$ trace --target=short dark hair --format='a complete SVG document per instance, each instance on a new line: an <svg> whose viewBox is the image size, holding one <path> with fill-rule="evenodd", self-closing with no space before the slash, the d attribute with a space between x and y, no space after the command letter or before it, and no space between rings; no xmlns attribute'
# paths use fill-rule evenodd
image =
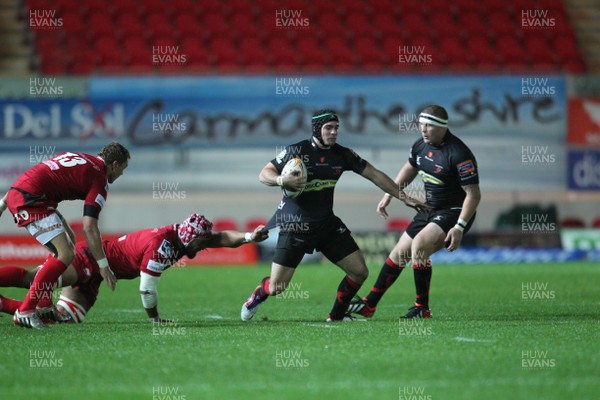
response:
<svg viewBox="0 0 600 400"><path fill-rule="evenodd" d="M106 164L109 165L116 161L120 164L124 163L130 158L130 154L128 150L124 146L116 142L112 142L107 145L103 147L101 151L98 154L98 156L102 157Z"/></svg>
<svg viewBox="0 0 600 400"><path fill-rule="evenodd" d="M423 109L422 112L430 114L436 117L441 118L447 120L448 118L448 114L444 107L437 105L430 105Z"/></svg>

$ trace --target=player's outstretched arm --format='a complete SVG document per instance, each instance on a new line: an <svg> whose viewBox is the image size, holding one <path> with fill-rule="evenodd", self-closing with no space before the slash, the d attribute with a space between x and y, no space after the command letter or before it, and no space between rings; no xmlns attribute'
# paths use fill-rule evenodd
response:
<svg viewBox="0 0 600 400"><path fill-rule="evenodd" d="M101 275L111 290L114 291L116 284L116 279L110 267L102 246L101 235L98 226L98 219L87 215L83 217L82 224L85 239L92 254L99 266Z"/></svg>
<svg viewBox="0 0 600 400"><path fill-rule="evenodd" d="M408 206L414 208L418 211L429 208L427 205L413 198L407 196L400 188L401 186L384 173L374 167L369 162L367 165L363 171L362 176L370 180L379 187L386 193L397 198L403 202ZM403 188L408 183L403 183ZM385 216L387 213L379 213Z"/></svg>
<svg viewBox="0 0 600 400"><path fill-rule="evenodd" d="M243 244L251 242L261 242L268 238L268 231L263 231L264 225L260 225L255 228L253 232L243 232L231 230L226 230L218 232L212 232L211 236L207 238L202 244L203 248L210 248L229 247L233 248L241 246Z"/></svg>

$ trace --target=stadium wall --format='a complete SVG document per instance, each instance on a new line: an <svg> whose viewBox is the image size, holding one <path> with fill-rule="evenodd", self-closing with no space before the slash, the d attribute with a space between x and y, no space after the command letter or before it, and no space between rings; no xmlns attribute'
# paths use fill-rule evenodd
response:
<svg viewBox="0 0 600 400"><path fill-rule="evenodd" d="M212 218L231 217L244 229L243 223L250 218L271 216L279 200L279 192L258 183L258 171L286 145L308 137L311 112L324 106L336 108L342 119L340 143L350 147L392 177L406 160L409 147L418 137L417 113L425 104L436 103L446 106L451 116L450 129L467 143L478 158L483 196L474 231L493 231L497 214L522 201L557 205L560 215L576 216L591 222L597 211L600 159L593 135L573 138L574 145L566 141L569 110L586 113L588 103L568 101L568 79L563 76L356 76L156 77L134 78L114 77L70 78L10 79L11 91L1 99L0 189L5 191L22 171L60 151L96 151L109 140L118 140L130 148L133 156L125 175L111 187L108 204L101 221L104 231L120 232L182 220L191 210L199 210ZM336 190L336 211L355 230L385 230L385 222L373 213L381 193L370 183L348 172ZM68 219L80 218L80 203L60 205ZM410 217L411 211L397 204L389 210L396 216ZM2 233L17 230L7 217L0 221ZM410 193L418 195L422 186L416 183Z"/></svg>

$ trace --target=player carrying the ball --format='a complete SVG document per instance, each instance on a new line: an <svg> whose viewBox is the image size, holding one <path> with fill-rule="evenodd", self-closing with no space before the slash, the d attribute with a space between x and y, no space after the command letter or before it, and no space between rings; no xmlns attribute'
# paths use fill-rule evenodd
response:
<svg viewBox="0 0 600 400"><path fill-rule="evenodd" d="M407 265L408 261L412 259L416 296L414 304L403 318L430 318L429 293L432 271L429 256L446 246L450 252L459 248L463 235L467 233L474 221L477 207L481 198L477 165L475 158L468 146L448 130L448 112L440 105L430 105L419 114L419 124L422 135L412 146L408 160L400 170L395 179L396 183L403 189L419 174L424 182L426 202L432 209L419 211L387 258L369 295L363 299L358 298L351 302L350 311L368 317L373 316L379 301ZM385 218L389 217L386 208L392 199L388 196L383 196L377 207L377 212Z"/></svg>
<svg viewBox="0 0 600 400"><path fill-rule="evenodd" d="M306 253L312 253L316 248L346 273L339 285L335 301L326 321L354 320L347 312L349 303L368 276L368 270L363 257L348 228L333 212L334 187L343 172L350 170L371 181L385 192L403 201L406 205L418 209L427 207L422 203L405 195L394 181L351 150L336 143L339 132L339 119L334 111L326 109L316 112L312 118L312 137L287 147L261 170L259 180L267 186L280 186L287 191L302 193L296 197L284 197L268 227L279 226L279 235L272 264L270 276L264 278L241 308L241 320L250 321L262 303L269 297L281 293L288 287L296 268ZM280 175L287 162L293 158L300 158L306 167L308 176Z"/></svg>

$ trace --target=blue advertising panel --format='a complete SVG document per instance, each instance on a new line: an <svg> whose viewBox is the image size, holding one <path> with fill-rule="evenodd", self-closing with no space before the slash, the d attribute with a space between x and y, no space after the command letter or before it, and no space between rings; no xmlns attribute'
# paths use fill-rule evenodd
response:
<svg viewBox="0 0 600 400"><path fill-rule="evenodd" d="M568 188L572 190L585 191L596 191L600 190L600 151L592 149L570 149L568 152Z"/></svg>

